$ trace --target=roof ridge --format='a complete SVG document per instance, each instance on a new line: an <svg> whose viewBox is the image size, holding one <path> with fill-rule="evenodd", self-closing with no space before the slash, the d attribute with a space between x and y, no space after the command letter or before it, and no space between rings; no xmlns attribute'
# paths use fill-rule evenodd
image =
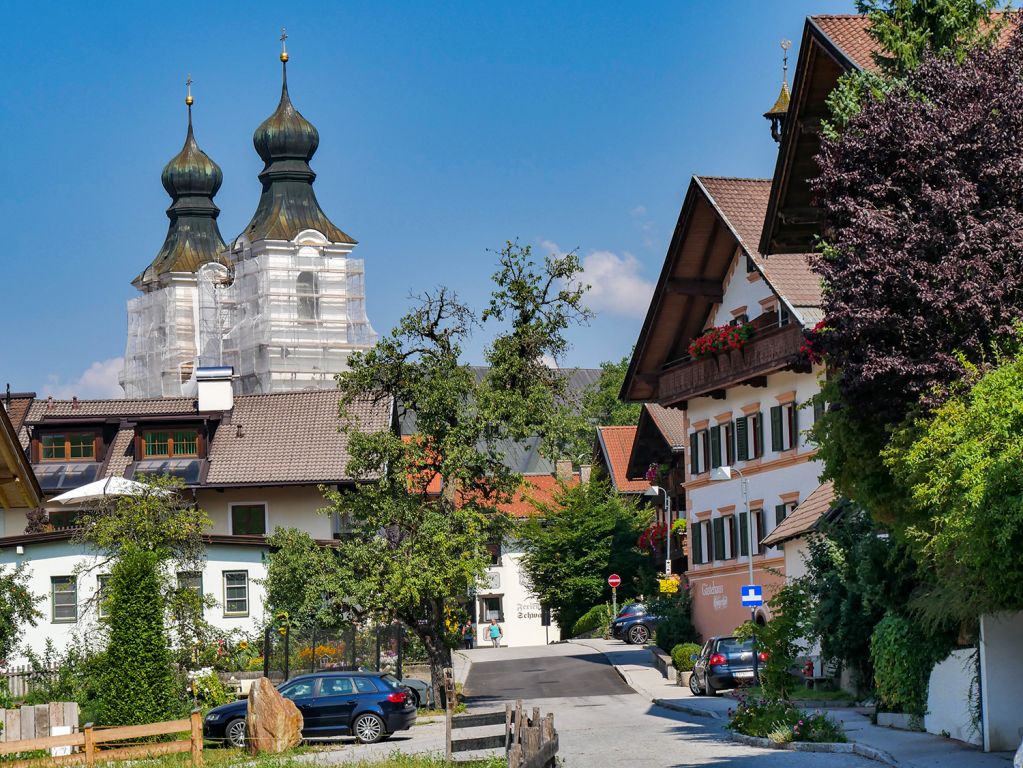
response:
<svg viewBox="0 0 1023 768"><path fill-rule="evenodd" d="M716 175L700 174L694 174L697 178L704 179L711 179L731 181L756 182L758 183L762 182L771 183L773 179L769 178L745 177Z"/></svg>
<svg viewBox="0 0 1023 768"><path fill-rule="evenodd" d="M812 14L807 18L814 19L860 19L869 20L868 14Z"/></svg>

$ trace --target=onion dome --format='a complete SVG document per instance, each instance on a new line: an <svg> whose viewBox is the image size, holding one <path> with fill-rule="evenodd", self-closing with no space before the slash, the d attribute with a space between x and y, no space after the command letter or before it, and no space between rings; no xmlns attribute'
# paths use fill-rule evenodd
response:
<svg viewBox="0 0 1023 768"><path fill-rule="evenodd" d="M333 223L321 209L312 187L316 175L309 165L319 143L319 132L292 104L288 90L286 68L288 57L286 50L282 50L283 80L280 101L274 113L260 124L253 136L253 145L265 165L259 177L263 188L256 212L242 234L250 243L262 240L292 241L302 230L311 229L321 232L330 242L353 244L357 243ZM282 33L282 44L287 37Z"/></svg>
<svg viewBox="0 0 1023 768"><path fill-rule="evenodd" d="M787 51L791 46L791 42L783 39L780 44L783 51L783 81L780 92L775 102L769 110L762 115L771 123L771 135L775 142L780 142L784 125L784 119L787 113L790 101L790 94L787 82Z"/></svg>
<svg viewBox="0 0 1023 768"><path fill-rule="evenodd" d="M170 220L168 232L162 247L150 265L133 282L140 290L147 290L158 286L162 277L168 273L195 272L204 264L211 262L226 263L220 254L227 249L216 222L220 211L212 200L223 181L223 175L219 166L200 149L194 138L191 109L193 101L190 90L185 100L188 107L188 126L184 144L180 152L166 164L161 175L162 184L173 201L166 213Z"/></svg>

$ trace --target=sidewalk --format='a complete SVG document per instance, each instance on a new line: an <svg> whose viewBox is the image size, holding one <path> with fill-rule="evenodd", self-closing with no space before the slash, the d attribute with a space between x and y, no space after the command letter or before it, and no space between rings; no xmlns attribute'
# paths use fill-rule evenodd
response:
<svg viewBox="0 0 1023 768"><path fill-rule="evenodd" d="M873 725L868 718L851 709L828 708L828 714L842 721L849 740L885 753L891 757L895 765L911 768L1011 768L1013 756L1010 752L986 753L958 742L930 734L896 730ZM717 697L693 696L690 691L666 680L654 666L650 651L646 648L630 646L618 641L592 640L576 640L571 642L594 648L604 654L630 687L659 706L697 716L712 718L723 727L727 720L729 708L735 707L735 700L726 696Z"/></svg>

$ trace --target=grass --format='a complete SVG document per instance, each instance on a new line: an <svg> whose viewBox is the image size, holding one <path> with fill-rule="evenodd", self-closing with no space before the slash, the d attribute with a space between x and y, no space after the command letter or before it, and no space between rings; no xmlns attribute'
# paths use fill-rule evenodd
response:
<svg viewBox="0 0 1023 768"><path fill-rule="evenodd" d="M800 689L792 695L791 700L796 701L838 701L853 702L856 698L847 692L840 690L826 690L815 688ZM758 687L750 687L741 689L746 694L752 697L759 698L763 696L762 688Z"/></svg>
<svg viewBox="0 0 1023 768"><path fill-rule="evenodd" d="M251 766L255 768L309 768L314 765L318 768L343 765L347 768L447 768L456 764L445 761L443 757L432 755L412 755L395 752L383 759L349 762L328 763L319 758L314 763L301 758L301 754L309 754L318 750L301 748L284 755L262 755L254 759L242 750L230 749L203 750L204 766L208 768L235 768L239 766ZM170 755L146 760L131 760L131 768L191 768L191 763L189 755ZM460 768L506 768L507 764L503 758L495 757L487 760L456 763ZM97 766L108 766L116 768L130 765L126 762L103 763L97 760Z"/></svg>

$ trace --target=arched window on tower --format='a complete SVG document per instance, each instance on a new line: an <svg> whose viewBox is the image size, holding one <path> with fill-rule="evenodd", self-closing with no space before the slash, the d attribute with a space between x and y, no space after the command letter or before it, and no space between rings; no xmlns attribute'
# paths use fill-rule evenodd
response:
<svg viewBox="0 0 1023 768"><path fill-rule="evenodd" d="M316 275L311 272L305 271L298 274L296 285L298 304L298 320L318 320L319 313Z"/></svg>

